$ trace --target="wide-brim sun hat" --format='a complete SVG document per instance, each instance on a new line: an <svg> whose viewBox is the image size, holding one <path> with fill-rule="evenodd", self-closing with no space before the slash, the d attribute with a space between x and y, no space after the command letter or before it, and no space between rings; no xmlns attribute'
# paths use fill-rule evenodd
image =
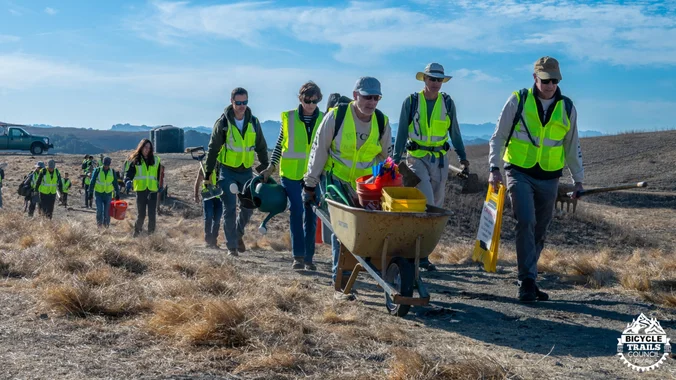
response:
<svg viewBox="0 0 676 380"><path fill-rule="evenodd" d="M429 63L422 72L417 72L416 77L417 80L424 81L425 76L437 78L442 78L444 83L448 82L452 77L444 74L444 68L441 64L437 63Z"/></svg>

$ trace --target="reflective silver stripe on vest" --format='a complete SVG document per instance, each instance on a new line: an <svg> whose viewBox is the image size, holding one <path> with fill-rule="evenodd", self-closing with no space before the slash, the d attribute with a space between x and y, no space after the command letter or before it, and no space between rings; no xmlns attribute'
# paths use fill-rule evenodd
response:
<svg viewBox="0 0 676 380"><path fill-rule="evenodd" d="M553 147L563 146L563 140L554 140L546 138L544 140L544 146Z"/></svg>
<svg viewBox="0 0 676 380"><path fill-rule="evenodd" d="M299 153L291 152L290 150L283 153L282 152L282 156L283 158L292 159L304 159L308 156L304 153Z"/></svg>
<svg viewBox="0 0 676 380"><path fill-rule="evenodd" d="M531 143L531 141L528 134L525 130L526 126L520 125L520 129L518 130L515 128L512 138L513 138L524 141L524 142Z"/></svg>

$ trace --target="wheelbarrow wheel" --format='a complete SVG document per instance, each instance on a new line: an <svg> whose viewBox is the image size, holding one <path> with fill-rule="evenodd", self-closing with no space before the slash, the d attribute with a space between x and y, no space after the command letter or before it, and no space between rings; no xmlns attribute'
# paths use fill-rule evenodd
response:
<svg viewBox="0 0 676 380"><path fill-rule="evenodd" d="M395 257L392 260L386 272L385 281L391 285L399 294L405 297L412 297L414 286L414 275L415 271L413 266L408 260L401 257ZM385 293L386 302L386 306L390 314L402 317L408 313L411 305L395 304L389 294Z"/></svg>

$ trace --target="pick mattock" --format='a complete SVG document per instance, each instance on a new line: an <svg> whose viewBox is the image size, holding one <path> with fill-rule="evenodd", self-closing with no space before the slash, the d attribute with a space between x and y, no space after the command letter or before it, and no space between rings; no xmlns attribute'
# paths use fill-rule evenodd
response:
<svg viewBox="0 0 676 380"><path fill-rule="evenodd" d="M207 200L219 197L223 194L223 190L219 187L214 185L206 176L206 172L204 168L203 161L206 155L205 148L201 146L199 147L192 147L186 148L186 152L190 153L193 159L200 161L200 166L204 176L205 176L204 186L201 193L203 200Z"/></svg>
<svg viewBox="0 0 676 380"><path fill-rule="evenodd" d="M456 175L463 182L462 186L461 193L465 194L472 193L477 193L482 191L482 185L479 181L477 173L470 173L468 168L460 168L449 164L448 169Z"/></svg>

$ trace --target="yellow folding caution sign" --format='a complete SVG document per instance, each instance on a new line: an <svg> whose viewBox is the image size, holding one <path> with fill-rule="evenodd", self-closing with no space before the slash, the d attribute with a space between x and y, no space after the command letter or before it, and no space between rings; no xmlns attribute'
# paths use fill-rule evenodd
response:
<svg viewBox="0 0 676 380"><path fill-rule="evenodd" d="M484 203L472 259L477 262L484 262L484 269L488 272L495 272L496 268L503 210L504 206L505 187L501 184L498 185L498 193L494 192L492 187L489 183L486 199Z"/></svg>

